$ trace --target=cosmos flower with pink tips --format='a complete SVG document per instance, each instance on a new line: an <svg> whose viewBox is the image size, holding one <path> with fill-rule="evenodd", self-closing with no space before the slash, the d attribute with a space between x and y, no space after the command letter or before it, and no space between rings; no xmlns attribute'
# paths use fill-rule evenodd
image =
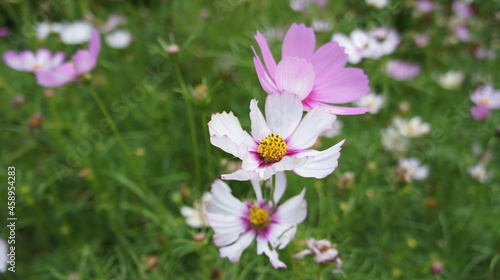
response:
<svg viewBox="0 0 500 280"><path fill-rule="evenodd" d="M283 249L295 236L297 225L303 222L307 215L307 204L304 199L305 188L297 195L278 205L286 187L286 178L283 172L276 174L276 188L274 193L273 202L263 199L261 187L257 181L251 181L256 195L256 202L241 201L232 195L231 190L225 182L217 179L212 185L212 199L206 204L208 222L214 231L213 241L219 248L221 258L227 257L230 262L238 262L244 250L256 239L257 245L257 254L266 254L274 268L286 268L285 264L279 260L277 249Z"/></svg>
<svg viewBox="0 0 500 280"><path fill-rule="evenodd" d="M63 62L65 58L65 54L63 52L59 52L52 54L50 50L42 48L34 53L31 51L26 50L18 53L12 50L8 51L3 55L3 59L6 64L10 67L18 71L28 72L32 72L48 70L52 70L60 66Z"/></svg>
<svg viewBox="0 0 500 280"><path fill-rule="evenodd" d="M302 24L292 24L285 36L282 48L282 60L276 63L269 48L266 40L262 34L257 32L255 38L261 50L264 63L254 50L254 63L260 83L265 91L270 94L287 92L297 95L301 100L305 110L311 109L318 106L325 107L333 114L346 115L367 113L367 108L344 107L332 105L353 102L369 92L368 79L362 69L345 67L348 57L343 48L335 42L330 42L315 50L316 41L314 30Z"/></svg>
<svg viewBox="0 0 500 280"><path fill-rule="evenodd" d="M97 30L93 30L90 41L88 50L79 50L75 53L70 61L61 65L56 69L44 71L39 71L35 72L37 83L45 87L58 87L70 82L77 80L82 75L89 72L95 68L101 45L100 36Z"/></svg>

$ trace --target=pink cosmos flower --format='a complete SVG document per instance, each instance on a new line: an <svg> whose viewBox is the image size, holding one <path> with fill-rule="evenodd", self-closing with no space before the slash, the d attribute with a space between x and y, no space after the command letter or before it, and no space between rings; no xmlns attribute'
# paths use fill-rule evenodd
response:
<svg viewBox="0 0 500 280"><path fill-rule="evenodd" d="M434 8L434 4L432 1L428 0L417 0L416 5L417 10L424 13L431 12Z"/></svg>
<svg viewBox="0 0 500 280"><path fill-rule="evenodd" d="M265 65L263 65L260 58L254 50L254 63L259 80L264 90L270 94L287 92L297 95L300 99L305 110L320 106L328 108L332 114L346 115L351 114L361 114L367 112L367 108L358 108L335 106L328 103L339 104L352 102L369 92L368 79L362 70L357 68L345 68L347 61L347 56L343 49L335 42L329 42L315 51L316 40L313 28L308 28L303 24L292 24L285 36L282 49L282 59L277 65L272 55L266 40L262 34L258 32L255 37L261 50Z"/></svg>
<svg viewBox="0 0 500 280"><path fill-rule="evenodd" d="M10 32L9 28L5 27L0 27L0 37L5 37L10 34Z"/></svg>
<svg viewBox="0 0 500 280"><path fill-rule="evenodd" d="M47 87L58 87L70 82L74 81L81 75L91 71L96 65L101 45L99 34L97 30L93 30L92 33L89 45L89 50L79 50L75 53L70 61L63 64L56 69L45 71L36 71L36 76L38 84Z"/></svg>
<svg viewBox="0 0 500 280"><path fill-rule="evenodd" d="M19 71L32 72L48 70L52 70L58 67L63 63L65 57L65 53L59 52L52 54L50 50L43 48L34 53L30 51L22 51L18 53L12 50L8 51L3 55L3 59L6 64L10 67L14 69Z"/></svg>
<svg viewBox="0 0 500 280"><path fill-rule="evenodd" d="M402 61L396 60L392 60L387 63L386 67L386 71L388 75L397 80L409 80L413 78L419 74L421 69L419 65Z"/></svg>
<svg viewBox="0 0 500 280"><path fill-rule="evenodd" d="M303 259L307 255L312 254L316 263L319 264L325 264L329 262L337 262L337 268L332 271L332 274L337 274L341 272L341 268L343 264L341 259L339 258L339 254L338 250L333 247L329 240L324 239L322 240L316 240L313 238L309 238L306 242L307 247L310 248L293 255L294 258Z"/></svg>
<svg viewBox="0 0 500 280"><path fill-rule="evenodd" d="M295 94L284 93L268 95L265 106L265 118L259 109L255 99L250 102L250 114L252 135L243 130L238 120L232 112L212 115L211 121L208 123L211 143L216 146L242 160L242 169L230 174L221 175L223 180L242 180L257 179L264 180L268 179L274 174L281 171L290 170L303 177L324 178L336 169L341 147L345 140L324 151L309 150L316 141L320 133L331 128L337 116L329 113L328 109L321 107L317 107L312 110L302 119L303 110L300 99Z"/></svg>
<svg viewBox="0 0 500 280"><path fill-rule="evenodd" d="M482 105L476 105L471 108L471 114L474 119L480 121L486 120L489 117L490 113L490 108L486 106Z"/></svg>
<svg viewBox="0 0 500 280"><path fill-rule="evenodd" d="M490 85L486 85L476 89L471 95L470 97L471 99L476 105L485 107L489 109L500 109L500 91L496 90Z"/></svg>
<svg viewBox="0 0 500 280"><path fill-rule="evenodd" d="M243 251L256 239L257 245L257 254L266 254L274 268L285 268L285 264L279 260L276 249L283 249L294 238L296 231L296 226L304 220L307 214L307 204L304 199L305 189L298 195L277 206L286 188L286 179L284 173L277 173L276 178L276 186L274 197L275 206L270 202L263 199L260 184L256 181L252 182L256 196L256 200L253 204L246 201L240 201L231 194L231 190L225 182L217 179L212 185L212 198L207 205L207 217L209 225L213 228L214 232L213 240L219 248L221 257L227 257L231 263L238 262Z"/></svg>

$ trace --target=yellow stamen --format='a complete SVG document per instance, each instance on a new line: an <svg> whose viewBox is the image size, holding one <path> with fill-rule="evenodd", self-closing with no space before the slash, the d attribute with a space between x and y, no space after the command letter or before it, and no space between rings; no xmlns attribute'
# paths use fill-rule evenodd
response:
<svg viewBox="0 0 500 280"><path fill-rule="evenodd" d="M267 211L254 205L250 208L250 216L248 219L252 227L259 229L265 228L269 222L269 215Z"/></svg>
<svg viewBox="0 0 500 280"><path fill-rule="evenodd" d="M277 134L270 134L265 138L260 141L258 148L258 153L263 159L265 163L273 163L278 162L286 155L286 151L288 147L283 139Z"/></svg>

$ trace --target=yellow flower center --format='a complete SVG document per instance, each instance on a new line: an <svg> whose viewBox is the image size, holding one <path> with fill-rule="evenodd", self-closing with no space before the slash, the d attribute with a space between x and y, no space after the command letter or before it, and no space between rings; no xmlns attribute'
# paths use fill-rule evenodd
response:
<svg viewBox="0 0 500 280"><path fill-rule="evenodd" d="M487 106L489 105L489 100L488 99L484 99L480 101L481 104Z"/></svg>
<svg viewBox="0 0 500 280"><path fill-rule="evenodd" d="M269 215L267 211L254 205L250 208L250 216L248 219L251 224L252 227L259 229L265 228L267 225L269 221Z"/></svg>
<svg viewBox="0 0 500 280"><path fill-rule="evenodd" d="M258 153L263 159L265 163L273 163L278 162L286 155L286 151L288 147L283 139L277 134L270 134L265 138L260 141L258 148Z"/></svg>

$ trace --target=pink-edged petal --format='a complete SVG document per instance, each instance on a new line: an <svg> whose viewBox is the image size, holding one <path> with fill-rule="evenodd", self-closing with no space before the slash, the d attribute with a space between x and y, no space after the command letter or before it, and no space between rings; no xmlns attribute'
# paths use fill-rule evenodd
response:
<svg viewBox="0 0 500 280"><path fill-rule="evenodd" d="M94 29L91 34L91 36L89 44L89 51L94 60L96 61L100 51L101 45L101 41L100 36L98 31Z"/></svg>
<svg viewBox="0 0 500 280"><path fill-rule="evenodd" d="M286 91L286 92L295 94L302 100L306 98L310 93L314 85L315 77L314 67L306 59L295 57L285 57L278 64L276 72L276 83L280 92Z"/></svg>
<svg viewBox="0 0 500 280"><path fill-rule="evenodd" d="M35 74L38 84L45 87L58 87L63 85L76 79L77 75L73 66L74 65L70 62L62 65L58 68L54 70L44 71L35 71Z"/></svg>
<svg viewBox="0 0 500 280"><path fill-rule="evenodd" d="M370 91L368 78L360 68L346 68L330 73L328 76L328 81L319 84L317 82L308 98L321 102L340 104L351 102L357 100Z"/></svg>
<svg viewBox="0 0 500 280"><path fill-rule="evenodd" d="M257 170L261 180L267 180L273 175L277 173L282 171L293 170L293 169L308 163L314 159L307 157L297 158L288 156L284 156L280 161L273 164L269 166L264 167Z"/></svg>
<svg viewBox="0 0 500 280"><path fill-rule="evenodd" d="M265 38L262 34L257 31L256 35L254 37L256 40L260 48L267 70L271 77L275 77L276 67L277 65L269 48L267 42Z"/></svg>
<svg viewBox="0 0 500 280"><path fill-rule="evenodd" d="M207 212L232 216L242 217L246 209L246 206L244 202L242 202L233 196L229 187L226 183L220 180L215 180L212 186L211 192L212 194L212 199L206 204Z"/></svg>
<svg viewBox="0 0 500 280"><path fill-rule="evenodd" d="M83 74L89 72L93 69L94 69L96 64L96 61L88 50L78 50L72 58L77 75Z"/></svg>
<svg viewBox="0 0 500 280"><path fill-rule="evenodd" d="M346 141L344 140L326 150L321 152L312 150L301 153L301 157L303 155L314 158L313 161L291 170L299 175L303 177L311 177L321 179L327 176L333 172L337 168L338 164L338 160L340 156L341 145Z"/></svg>
<svg viewBox="0 0 500 280"><path fill-rule="evenodd" d="M209 224L215 232L213 239L215 244L220 247L228 245L234 242L238 239L241 234L245 232L246 226L240 217L233 216L207 212L206 215Z"/></svg>
<svg viewBox="0 0 500 280"><path fill-rule="evenodd" d="M280 200L286 189L287 183L286 176L284 172L277 172L275 177L274 177L276 181L275 185L274 198L275 203L277 204Z"/></svg>
<svg viewBox="0 0 500 280"><path fill-rule="evenodd" d="M3 54L3 59L6 64L10 67L18 71L25 71L21 60L19 56L15 51L11 50L6 52Z"/></svg>
<svg viewBox="0 0 500 280"><path fill-rule="evenodd" d="M327 77L330 72L340 69L344 68L347 62L348 56L345 52L343 47L339 46L338 42L329 42L318 49L313 55L310 61L313 65L316 76L316 84L319 81L323 81L324 78Z"/></svg>
<svg viewBox="0 0 500 280"><path fill-rule="evenodd" d="M307 249L302 251L298 253L297 253L292 256L293 258L302 259L306 256L313 253L312 252L310 249Z"/></svg>
<svg viewBox="0 0 500 280"><path fill-rule="evenodd" d="M352 115L363 114L370 111L370 109L368 108L354 107L350 107L336 106L319 102L316 101L308 98L308 99L304 100L303 102L303 106L305 110L311 109L320 106L326 108L330 111L331 114L340 115Z"/></svg>
<svg viewBox="0 0 500 280"><path fill-rule="evenodd" d="M320 134L326 130L331 129L336 119L336 116L331 114L328 109L321 107L316 107L308 113L302 120L287 142L288 146L292 149L302 150L307 149L313 146L317 139Z"/></svg>
<svg viewBox="0 0 500 280"><path fill-rule="evenodd" d="M211 136L210 139L210 143L228 153L232 154L232 155L241 159L245 154L248 150L247 145L245 144L239 144L231 140L227 135L222 135L224 136Z"/></svg>
<svg viewBox="0 0 500 280"><path fill-rule="evenodd" d="M258 102L256 99L252 99L250 105L250 111L251 127L252 131L251 133L253 137L256 141L259 141L271 134L272 132L268 126L264 117L262 113L258 107Z"/></svg>
<svg viewBox="0 0 500 280"><path fill-rule="evenodd" d="M259 81L262 87L266 92L270 94L273 93L278 92L278 90L274 80L274 76L272 77L270 76L262 64L262 63L260 59L256 54L253 59Z"/></svg>
<svg viewBox="0 0 500 280"><path fill-rule="evenodd" d="M230 260L229 261L233 263L239 261L240 258L242 253L252 242L255 236L255 232L253 231L248 231L240 236L240 238L234 243L232 245L221 248L220 249L220 256L224 258L225 257L226 257Z"/></svg>
<svg viewBox="0 0 500 280"><path fill-rule="evenodd" d="M294 23L287 32L284 39L283 43L282 52L282 59L289 57L296 57L308 59L313 55L315 48L316 43L314 31L312 28L308 28L303 24L298 25Z"/></svg>
<svg viewBox="0 0 500 280"><path fill-rule="evenodd" d="M302 116L303 110L302 104L300 100L296 95L289 93L283 93L281 94L271 94L266 98L265 111L265 115L267 123L273 133L278 134L284 139L288 138L300 122Z"/></svg>
<svg viewBox="0 0 500 280"><path fill-rule="evenodd" d="M307 214L307 203L304 199L305 193L305 187L301 192L301 193L289 199L284 203L279 206L276 210L274 214L273 220L276 220L278 223L290 225L295 225L299 224L306 218ZM283 232L279 232L280 235Z"/></svg>
<svg viewBox="0 0 500 280"><path fill-rule="evenodd" d="M286 268L286 265L282 262L279 259L278 253L273 249L273 250L270 249L267 241L265 237L258 235L257 238L257 253L260 254L265 253L269 258L271 263L275 269L282 268Z"/></svg>

